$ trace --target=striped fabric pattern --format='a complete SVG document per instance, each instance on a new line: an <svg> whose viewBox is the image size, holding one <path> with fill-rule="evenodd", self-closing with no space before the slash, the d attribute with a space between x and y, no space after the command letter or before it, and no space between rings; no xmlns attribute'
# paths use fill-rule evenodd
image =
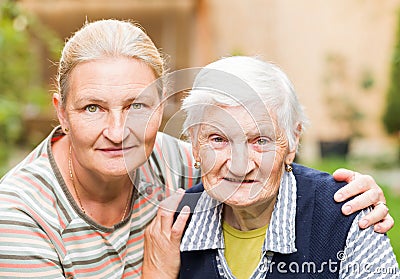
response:
<svg viewBox="0 0 400 279"><path fill-rule="evenodd" d="M356 217L350 230L346 242L346 246L342 254L338 255L342 259L340 269L340 279L349 278L400 278L400 272L398 265L394 256L392 247L390 243L390 239L384 234L375 234L372 227L362 230L358 229L358 222L365 216L368 211L362 211Z"/></svg>
<svg viewBox="0 0 400 279"><path fill-rule="evenodd" d="M281 181L280 188L268 228L266 234L263 251L273 251L283 253L292 253L297 251L295 247L295 226L296 204L296 182L293 173L286 172ZM222 204L211 198L204 190L194 210L194 213L183 238L180 249L184 251L215 249L219 249L224 248L222 232Z"/></svg>
<svg viewBox="0 0 400 279"><path fill-rule="evenodd" d="M173 193L178 187L185 186L189 187L197 183L199 179L197 170L191 167L193 162L189 145L165 134L158 133L155 148L149 160L140 170L135 183L137 190L130 216L120 223L111 228L101 226L83 213L70 194L55 163L51 150L51 142L62 136L59 126L40 145L0 181L0 278L140 278L142 268L144 228L154 218L159 201Z"/></svg>
<svg viewBox="0 0 400 279"><path fill-rule="evenodd" d="M364 210L359 213L354 220L348 233L345 250L342 257L338 255L340 262L339 278L377 278L400 278L400 271L389 240L385 234L375 234L372 227L364 230L359 230L358 221L370 210ZM277 199L266 234L262 256L258 266L250 278L257 279L266 278L270 267L274 252L285 254L297 252L295 245L296 188L296 180L292 172L283 175ZM204 190L194 210L194 214L182 239L180 251L191 251L213 249L219 249L216 258L217 268L221 278L235 279L224 257L224 243L222 229L222 204L211 198Z"/></svg>

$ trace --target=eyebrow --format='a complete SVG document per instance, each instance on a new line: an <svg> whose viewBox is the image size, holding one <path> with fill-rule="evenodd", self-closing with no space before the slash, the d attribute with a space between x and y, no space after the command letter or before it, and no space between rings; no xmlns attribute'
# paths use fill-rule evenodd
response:
<svg viewBox="0 0 400 279"><path fill-rule="evenodd" d="M87 102L91 103L103 103L107 102L103 99L95 97L86 98L84 97L78 97L76 101L76 103L84 103L82 102L87 103Z"/></svg>
<svg viewBox="0 0 400 279"><path fill-rule="evenodd" d="M86 98L83 96L77 98L76 103L106 103L108 102L104 99L96 97L92 97ZM123 101L127 103L132 103L137 100L150 99L152 99L146 96L138 96L136 97L132 97L125 100Z"/></svg>

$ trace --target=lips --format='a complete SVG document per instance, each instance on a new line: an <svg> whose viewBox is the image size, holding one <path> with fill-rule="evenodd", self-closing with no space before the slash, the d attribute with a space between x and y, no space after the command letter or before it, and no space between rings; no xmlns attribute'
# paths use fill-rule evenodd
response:
<svg viewBox="0 0 400 279"><path fill-rule="evenodd" d="M121 148L104 148L99 150L106 152L120 151L124 150Z"/></svg>
<svg viewBox="0 0 400 279"><path fill-rule="evenodd" d="M131 149L135 146L126 146L122 147L113 147L103 148L99 148L99 150L106 152L111 152L126 151Z"/></svg>
<svg viewBox="0 0 400 279"><path fill-rule="evenodd" d="M226 177L224 178L223 179L230 182L241 183L252 183L257 182L256 180L246 179L238 179Z"/></svg>
<svg viewBox="0 0 400 279"><path fill-rule="evenodd" d="M107 154L113 156L123 156L124 154L124 153L128 152L134 148L134 146L130 146L128 147L115 147L99 148L98 150L102 152L104 153L102 154Z"/></svg>

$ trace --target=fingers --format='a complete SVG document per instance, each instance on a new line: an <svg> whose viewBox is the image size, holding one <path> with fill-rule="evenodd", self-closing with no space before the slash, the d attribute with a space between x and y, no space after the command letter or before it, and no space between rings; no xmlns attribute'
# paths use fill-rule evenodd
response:
<svg viewBox="0 0 400 279"><path fill-rule="evenodd" d="M344 201L359 194L361 194L370 190L375 190L368 194L372 196L378 194L378 199L384 201L384 196L381 188L377 185L375 181L371 176L367 175L362 175L356 172L346 170L344 172L340 171L334 178L337 179L337 177L343 178L348 180L344 180L349 183L337 191L334 196L335 201L340 202ZM369 196L364 196L364 198L374 198ZM367 205L372 205L375 203L370 203ZM349 174L350 171L352 175ZM366 207L362 207L361 209Z"/></svg>
<svg viewBox="0 0 400 279"><path fill-rule="evenodd" d="M174 195L170 197L161 203L156 216L152 222L147 227L145 231L144 246L143 269L142 278L177 278L178 276L180 264L180 243L190 211L188 206L183 207L175 222L174 221L175 212L183 196L184 191L180 190Z"/></svg>
<svg viewBox="0 0 400 279"><path fill-rule="evenodd" d="M383 221L378 223L374 225L374 231L380 233L385 233L389 231L394 225L394 220L390 214L388 214L386 218L383 219Z"/></svg>
<svg viewBox="0 0 400 279"><path fill-rule="evenodd" d="M333 173L333 175L334 179L338 181L343 181L349 183L354 180L355 176L360 173L358 173L347 169L342 168L338 169Z"/></svg>
<svg viewBox="0 0 400 279"><path fill-rule="evenodd" d="M377 224L386 217L388 213L388 209L386 205L382 203L374 207L374 209L365 216L359 221L359 227L363 229L368 227L374 224Z"/></svg>
<svg viewBox="0 0 400 279"><path fill-rule="evenodd" d="M388 213L388 209L385 204L386 200L382 190L371 176L365 175L346 169L338 169L333 174L335 180L348 182L348 184L337 191L334 196L335 201L341 202L355 196L353 200L346 202L342 207L343 214L348 215L359 210L361 210L370 206L374 206L372 211L369 213L358 222L361 229L374 225L374 229L376 232L385 233L393 227L394 221L392 217Z"/></svg>
<svg viewBox="0 0 400 279"><path fill-rule="evenodd" d="M373 205L377 204L380 200L381 199L380 192L378 189L371 189L358 196L357 196L353 199L347 202L342 206L342 210L343 214L348 215L359 210L361 210ZM376 220L376 222L381 220L382 219L386 216L386 212L384 215L381 209L380 211L381 208L377 208L378 213L379 213L383 214L380 219Z"/></svg>
<svg viewBox="0 0 400 279"><path fill-rule="evenodd" d="M180 243L181 239L183 235L186 224L189 217L190 209L188 206L184 206L180 213L179 214L174 224L173 225L171 232L171 240L175 242Z"/></svg>
<svg viewBox="0 0 400 279"><path fill-rule="evenodd" d="M170 212L175 212L184 194L184 190L180 188L176 191L177 192L166 199L162 201L159 205L159 213L160 211L160 210Z"/></svg>
<svg viewBox="0 0 400 279"><path fill-rule="evenodd" d="M161 230L169 235L174 221L174 216L178 206L184 194L184 190L182 189L178 189L176 193L173 195L169 197L161 203L160 202L159 209L156 217L160 219Z"/></svg>

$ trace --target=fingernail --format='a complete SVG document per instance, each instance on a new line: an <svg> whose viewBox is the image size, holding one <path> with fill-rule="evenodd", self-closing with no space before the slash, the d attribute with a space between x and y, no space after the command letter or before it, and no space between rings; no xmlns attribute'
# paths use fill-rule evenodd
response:
<svg viewBox="0 0 400 279"><path fill-rule="evenodd" d="M181 212L185 214L190 213L190 207L188 206L184 206L181 211Z"/></svg>
<svg viewBox="0 0 400 279"><path fill-rule="evenodd" d="M343 194L341 193L336 193L334 196L334 198L335 200L340 202L340 200L341 202L343 198Z"/></svg>
<svg viewBox="0 0 400 279"><path fill-rule="evenodd" d="M344 209L342 210L344 214L350 214L352 211L352 207L350 205L346 205L342 208Z"/></svg>
<svg viewBox="0 0 400 279"><path fill-rule="evenodd" d="M380 231L382 229L381 225L375 225L375 231Z"/></svg>
<svg viewBox="0 0 400 279"><path fill-rule="evenodd" d="M366 228L368 224L368 220L364 219L363 218L360 222L360 226L363 228Z"/></svg>

